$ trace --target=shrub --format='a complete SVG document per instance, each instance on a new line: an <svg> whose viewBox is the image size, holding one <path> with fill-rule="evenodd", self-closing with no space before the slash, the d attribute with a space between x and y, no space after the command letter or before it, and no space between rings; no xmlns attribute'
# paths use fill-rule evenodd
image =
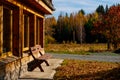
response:
<svg viewBox="0 0 120 80"><path fill-rule="evenodd" d="M45 43L47 44L51 44L56 42L56 41L53 37L49 36L45 36Z"/></svg>

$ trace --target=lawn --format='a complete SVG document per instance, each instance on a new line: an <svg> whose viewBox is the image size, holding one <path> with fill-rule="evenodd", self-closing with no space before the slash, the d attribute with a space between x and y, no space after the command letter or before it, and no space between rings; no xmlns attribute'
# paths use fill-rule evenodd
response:
<svg viewBox="0 0 120 80"><path fill-rule="evenodd" d="M120 63L115 63L105 62L89 61L72 60L65 60L62 64L62 66L57 68L56 70L57 72L54 77L54 80L120 80Z"/></svg>
<svg viewBox="0 0 120 80"><path fill-rule="evenodd" d="M47 52L56 53L60 53L73 54L78 54L89 55L89 53L93 52L91 53L96 52L103 52L107 50L107 45L105 44L47 44L45 47L45 51Z"/></svg>
<svg viewBox="0 0 120 80"><path fill-rule="evenodd" d="M64 63L63 61L62 66L57 68L56 70L57 72L54 77L54 80L120 80L120 63L103 62L93 61L89 61L73 60L64 60ZM107 45L105 44L49 44L45 46L45 51L47 52L63 54L63 53L70 54L75 54L90 55L95 54L95 55L99 54L100 51L101 54L108 55L106 54L111 55L113 55L113 53L107 52L106 53L107 49Z"/></svg>

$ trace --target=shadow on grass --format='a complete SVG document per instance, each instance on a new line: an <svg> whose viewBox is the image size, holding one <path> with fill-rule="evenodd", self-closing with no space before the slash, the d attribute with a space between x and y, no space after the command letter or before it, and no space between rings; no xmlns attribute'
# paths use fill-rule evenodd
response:
<svg viewBox="0 0 120 80"><path fill-rule="evenodd" d="M77 75L69 76L65 76L59 77L61 76L55 76L55 80L120 80L120 66L111 70L106 71L102 71L95 73L90 73L82 75Z"/></svg>

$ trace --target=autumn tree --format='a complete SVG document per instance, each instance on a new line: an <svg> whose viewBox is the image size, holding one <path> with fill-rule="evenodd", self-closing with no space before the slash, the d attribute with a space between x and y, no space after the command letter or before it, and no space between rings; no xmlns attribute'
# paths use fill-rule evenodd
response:
<svg viewBox="0 0 120 80"><path fill-rule="evenodd" d="M57 41L60 42L60 43L64 41L65 42L75 42L82 43L84 41L85 33L84 26L86 19L86 18L83 13L83 11L82 9L80 13L80 11L76 13L71 13L70 16L66 13L65 15L61 14L59 16L57 22L57 27L55 29L55 35L54 36Z"/></svg>
<svg viewBox="0 0 120 80"><path fill-rule="evenodd" d="M74 14L72 13L71 12L69 22L71 30L71 34L72 40L74 43L76 41L75 34L76 29L75 31L74 19Z"/></svg>
<svg viewBox="0 0 120 80"><path fill-rule="evenodd" d="M118 46L119 41L120 43L120 18L119 20L120 16L120 5L118 5L110 7L108 11L104 17L104 25L105 29L104 27L104 32L106 36L107 37L109 42L113 43L114 48L115 50Z"/></svg>
<svg viewBox="0 0 120 80"><path fill-rule="evenodd" d="M83 41L85 41L85 34L86 36L85 32L84 25L86 21L86 17L84 15L82 11L77 13L74 15L74 21L76 33L76 38L77 42L82 44Z"/></svg>
<svg viewBox="0 0 120 80"><path fill-rule="evenodd" d="M99 19L94 23L94 27L93 31L94 33L98 33L102 34L107 38L108 48L109 49L111 49L111 43L112 43L115 50L118 46L119 41L120 43L120 34L119 36L120 32L120 18L119 20L120 14L120 5L115 6L115 5L111 7L110 7L106 13L106 14L103 15L101 19Z"/></svg>
<svg viewBox="0 0 120 80"><path fill-rule="evenodd" d="M55 42L55 38L54 40L53 36L55 32L54 28L57 24L55 17L48 17L50 18L46 18L45 21L45 37L46 43L54 43Z"/></svg>

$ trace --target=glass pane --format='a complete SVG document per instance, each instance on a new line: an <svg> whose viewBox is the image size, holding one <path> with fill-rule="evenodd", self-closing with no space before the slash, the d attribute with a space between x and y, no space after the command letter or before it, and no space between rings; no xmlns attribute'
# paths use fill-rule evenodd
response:
<svg viewBox="0 0 120 80"><path fill-rule="evenodd" d="M25 15L24 16L24 47L29 47L29 16Z"/></svg>
<svg viewBox="0 0 120 80"><path fill-rule="evenodd" d="M40 23L39 19L37 19L37 23L36 30L36 44L39 44L39 31Z"/></svg>
<svg viewBox="0 0 120 80"><path fill-rule="evenodd" d="M3 53L8 52L11 50L11 23L12 25L11 21L12 23L11 19L12 21L11 17L12 19L11 14L11 10L4 8L3 11Z"/></svg>

